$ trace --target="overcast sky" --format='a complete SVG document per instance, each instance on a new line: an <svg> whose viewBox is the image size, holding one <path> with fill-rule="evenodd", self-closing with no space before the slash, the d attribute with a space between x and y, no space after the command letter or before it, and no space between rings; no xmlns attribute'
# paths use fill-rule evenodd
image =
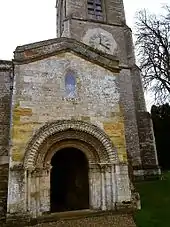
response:
<svg viewBox="0 0 170 227"><path fill-rule="evenodd" d="M22 45L34 42L48 39L56 37L56 13L55 4L56 0L0 0L0 59L7 60L11 60L13 57L13 52L18 45ZM163 5L170 2L170 0L124 0L126 17L127 23L132 29L134 28L135 14L136 11L142 8L146 8L150 11L154 13L159 13ZM147 97L147 106L149 110L152 103L151 99Z"/></svg>
<svg viewBox="0 0 170 227"><path fill-rule="evenodd" d="M56 30L55 26L56 20L55 4L56 0L0 0L0 59L4 59L8 60L12 59L13 55L13 51L15 50L16 46L47 39L54 38L56 34ZM139 9L144 7L154 12L159 12L162 5L166 3L170 0L162 1L164 0L124 0L127 22L127 23L133 30L135 12Z"/></svg>

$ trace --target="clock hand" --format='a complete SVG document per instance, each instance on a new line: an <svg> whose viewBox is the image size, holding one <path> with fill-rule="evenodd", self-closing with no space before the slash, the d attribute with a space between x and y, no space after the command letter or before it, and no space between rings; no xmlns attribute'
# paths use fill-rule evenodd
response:
<svg viewBox="0 0 170 227"><path fill-rule="evenodd" d="M102 43L99 44L109 50L110 48Z"/></svg>
<svg viewBox="0 0 170 227"><path fill-rule="evenodd" d="M100 40L99 44L102 44L101 36L100 35Z"/></svg>
<svg viewBox="0 0 170 227"><path fill-rule="evenodd" d="M109 47L105 45L105 48L109 50L110 48Z"/></svg>

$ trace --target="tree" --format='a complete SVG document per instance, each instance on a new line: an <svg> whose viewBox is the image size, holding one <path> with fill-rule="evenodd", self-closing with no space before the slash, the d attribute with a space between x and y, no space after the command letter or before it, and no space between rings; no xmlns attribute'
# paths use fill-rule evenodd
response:
<svg viewBox="0 0 170 227"><path fill-rule="evenodd" d="M145 89L153 92L155 99L156 103L164 103L170 100L170 6L164 7L165 13L164 17L163 15L158 16L154 14L148 13L145 9L138 12L137 16L136 25L136 49L139 62L142 73L142 78Z"/></svg>
<svg viewBox="0 0 170 227"><path fill-rule="evenodd" d="M151 116L153 121L153 125L155 138L158 156L159 164L162 168L163 169L170 169L170 141L169 137L170 133L170 105L167 103L159 106L157 106L153 105L151 109Z"/></svg>

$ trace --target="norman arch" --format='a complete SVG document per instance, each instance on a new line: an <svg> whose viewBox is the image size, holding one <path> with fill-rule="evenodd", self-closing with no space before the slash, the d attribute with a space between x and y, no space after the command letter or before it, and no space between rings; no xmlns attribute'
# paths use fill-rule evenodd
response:
<svg viewBox="0 0 170 227"><path fill-rule="evenodd" d="M48 123L39 129L32 138L29 142L26 149L24 160L24 169L34 169L39 166L43 163L45 165L44 161L46 156L49 152L48 150L55 144L59 143L60 141L67 140L71 140L81 141L82 145L87 147L91 147L91 149L83 149L90 163L96 162L101 163L117 163L118 161L117 155L114 149L111 141L109 138L101 129L94 125L84 122L80 121L64 120L61 120L49 123ZM75 141L74 146L78 145Z"/></svg>
<svg viewBox="0 0 170 227"><path fill-rule="evenodd" d="M102 130L96 126L86 122L70 120L60 120L54 122L48 123L39 129L33 136L29 142L26 149L25 155L21 169L11 169L11 171L22 178L23 183L19 189L13 188L14 184L12 184L11 189L10 196L13 196L13 194L20 193L20 197L16 202L21 204L17 211L17 212L26 213L31 217L35 218L49 212L59 212L52 208L59 201L60 205L59 209L63 209L62 206L64 203L64 209L76 208L81 209L85 207L91 210L111 210L115 209L115 203L130 199L129 185L128 178L128 172L127 165L120 165L118 158L111 141L107 135ZM59 200L60 196L54 195L57 189L59 194L63 189L68 187L62 186L56 189L58 184L55 183L56 177L52 176L60 171L67 169L68 176L64 175L64 179L73 179L72 183L65 182L65 185L70 185L70 192L77 196L77 204L73 204L69 196L61 195L63 203ZM65 161L62 160L67 160L69 164L78 159L77 163L81 163L82 159L82 166L78 164L74 172L70 175L69 174L75 165L65 166ZM86 179L85 186L88 191L81 191L82 186L80 190L76 188L77 186L76 180L78 179L78 188L81 184L81 179ZM61 162L62 164L62 169L55 171L54 167L59 168ZM127 191L125 196L121 188L123 187ZM82 202L85 196L87 200L81 203L83 204L79 204L80 198ZM74 173L84 174L78 177ZM87 160L86 164L80 156ZM21 181L17 177L16 182ZM62 151L65 151L62 157ZM84 165L84 169L80 168ZM125 174L127 178L125 182ZM71 151L74 157L71 156ZM66 198L67 202L64 202Z"/></svg>

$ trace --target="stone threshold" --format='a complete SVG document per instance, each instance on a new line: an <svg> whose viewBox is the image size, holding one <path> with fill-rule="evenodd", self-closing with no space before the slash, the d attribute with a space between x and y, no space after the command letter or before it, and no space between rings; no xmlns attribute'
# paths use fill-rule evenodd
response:
<svg viewBox="0 0 170 227"><path fill-rule="evenodd" d="M54 223L53 225L58 227L58 224L60 227L60 223L67 223L67 222L71 223L80 222L81 219L83 223L86 220L92 220L92 223L94 219L98 220L107 219L107 217L113 217L113 220L120 220L122 223L122 218L128 219L132 221L134 224L133 219L134 209L130 209L112 210L108 211L96 210L85 209L87 210L81 210L69 211L53 213L45 214L34 219L31 219L27 216L13 217L13 218L9 220L8 218L0 223L0 227L16 227L14 226L22 227L27 226L25 227L32 226L51 226L52 223ZM131 226L130 227L135 226L137 226L135 224ZM129 226L128 224L126 227Z"/></svg>
<svg viewBox="0 0 170 227"><path fill-rule="evenodd" d="M96 217L108 215L118 215L129 214L133 216L134 212L134 210L125 210L127 209L121 210L123 209L119 210L110 211L94 210L87 209L83 210L79 210L71 211L59 212L55 213L45 214L35 219L33 219L31 220L31 224L34 225L43 223L47 223L59 221L64 220L69 220L82 219L92 217Z"/></svg>

